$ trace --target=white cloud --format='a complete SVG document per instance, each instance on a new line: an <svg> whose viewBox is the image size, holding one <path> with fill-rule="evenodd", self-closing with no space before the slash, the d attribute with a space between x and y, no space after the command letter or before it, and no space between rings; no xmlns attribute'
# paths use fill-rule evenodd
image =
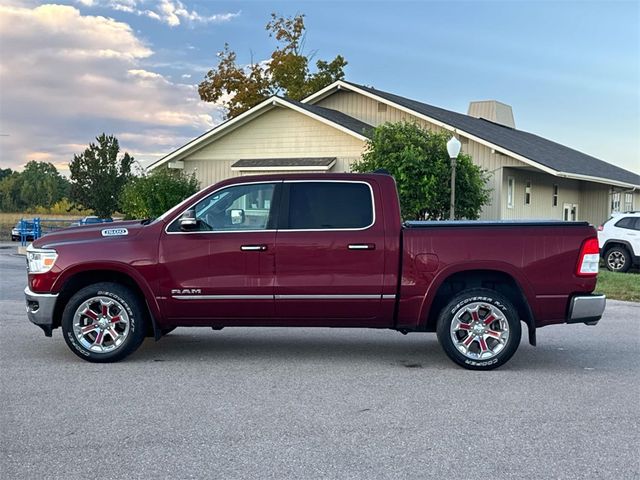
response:
<svg viewBox="0 0 640 480"><path fill-rule="evenodd" d="M181 77L185 79L189 79L193 76L190 74L183 74Z"/></svg>
<svg viewBox="0 0 640 480"><path fill-rule="evenodd" d="M140 16L144 16L165 23L171 27L175 27L185 23L190 25L197 24L222 23L227 22L240 15L240 12L229 12L210 15L204 15L194 10L190 10L179 0L74 0L79 4L86 6L97 6L123 12L131 13Z"/></svg>
<svg viewBox="0 0 640 480"><path fill-rule="evenodd" d="M0 165L14 167L34 158L47 159L57 164L67 162L96 136L103 132L116 134L121 140L121 146L142 161L153 159L212 127L220 115L220 107L199 101L196 86L173 82L159 73L142 66L143 60L148 64L153 55L152 49L135 35L129 25L105 17L82 15L75 7L56 5L44 5L34 8L0 6L0 41L3 58L0 70L0 81L3 93L0 97L1 133L8 136L0 137Z"/></svg>

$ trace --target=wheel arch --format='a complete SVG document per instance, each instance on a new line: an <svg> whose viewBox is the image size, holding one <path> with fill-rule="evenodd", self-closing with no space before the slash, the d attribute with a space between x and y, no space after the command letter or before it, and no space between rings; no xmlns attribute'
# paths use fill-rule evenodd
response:
<svg viewBox="0 0 640 480"><path fill-rule="evenodd" d="M626 249L633 258L634 252L631 243L625 240L615 239L610 239L605 242L602 249L603 255L607 255L606 254L608 250L614 247L622 247Z"/></svg>
<svg viewBox="0 0 640 480"><path fill-rule="evenodd" d="M512 273L492 268L473 268L471 269L458 269L439 276L437 285L435 281L432 287L425 297L420 317L423 324L422 329L429 331L435 331L438 317L442 309L453 296L464 290L472 288L486 288L499 292L511 300L519 315L520 319L527 324L529 343L536 346L536 336L535 317L527 299L528 295L523 286L523 282L519 281Z"/></svg>
<svg viewBox="0 0 640 480"><path fill-rule="evenodd" d="M115 268L111 266L102 266L98 268L86 269L78 268L68 272L56 282L59 293L53 316L53 329L61 326L62 313L68 301L74 294L87 285L103 282L111 282L120 284L130 288L143 300L150 320L147 330L147 336L152 336L157 340L161 335L161 330L157 323L159 309L151 290L144 280L139 278L136 274L121 268Z"/></svg>

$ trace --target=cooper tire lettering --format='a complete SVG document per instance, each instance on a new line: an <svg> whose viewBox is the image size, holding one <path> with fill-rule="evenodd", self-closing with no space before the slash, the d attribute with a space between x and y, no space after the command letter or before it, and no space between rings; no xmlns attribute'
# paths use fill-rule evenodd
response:
<svg viewBox="0 0 640 480"><path fill-rule="evenodd" d="M133 290L121 284L109 282L103 282L84 287L73 295L64 307L62 318L63 337L70 349L80 357L88 361L101 363L117 361L127 356L137 349L144 339L147 314L143 301Z"/></svg>

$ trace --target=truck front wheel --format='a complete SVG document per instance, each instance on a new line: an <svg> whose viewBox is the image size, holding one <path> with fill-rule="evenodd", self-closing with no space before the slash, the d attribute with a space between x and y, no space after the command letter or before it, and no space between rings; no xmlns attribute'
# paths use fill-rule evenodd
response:
<svg viewBox="0 0 640 480"><path fill-rule="evenodd" d="M101 363L121 360L136 350L145 338L145 311L138 296L128 288L116 283L104 282L90 285L80 290L73 295L65 306L62 317L62 329L65 341L71 350L81 358L88 361Z"/></svg>
<svg viewBox="0 0 640 480"><path fill-rule="evenodd" d="M487 370L496 368L507 362L518 348L521 337L521 326L517 311L507 297L498 292L488 289L479 288L465 291L455 296L440 313L437 326L438 340L446 354L456 363L468 369L477 370Z"/></svg>

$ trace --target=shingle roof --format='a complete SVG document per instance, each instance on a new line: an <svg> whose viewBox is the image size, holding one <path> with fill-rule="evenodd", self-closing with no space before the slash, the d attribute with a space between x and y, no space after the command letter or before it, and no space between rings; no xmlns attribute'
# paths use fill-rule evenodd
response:
<svg viewBox="0 0 640 480"><path fill-rule="evenodd" d="M369 137L374 128L373 126L338 111L322 107L315 105L302 103L297 101L286 98L282 99L297 106L311 113L318 115L332 122L340 125L356 133Z"/></svg>
<svg viewBox="0 0 640 480"><path fill-rule="evenodd" d="M559 172L590 176L622 182L640 186L640 175L623 169L591 156L531 133L504 126L490 121L469 116L430 105L369 87L349 82L344 82L355 87L434 119L487 141Z"/></svg>

